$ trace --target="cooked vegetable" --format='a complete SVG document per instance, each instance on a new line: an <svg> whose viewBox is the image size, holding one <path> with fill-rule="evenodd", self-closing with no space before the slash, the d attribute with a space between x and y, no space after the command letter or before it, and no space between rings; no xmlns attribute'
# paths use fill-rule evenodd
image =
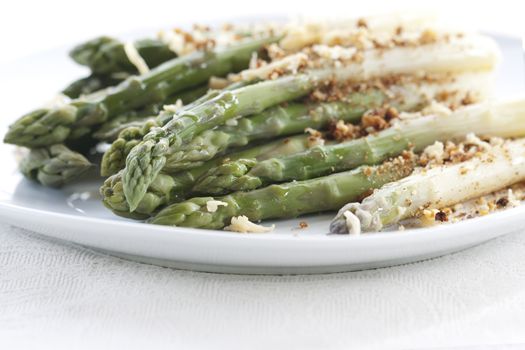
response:
<svg viewBox="0 0 525 350"><path fill-rule="evenodd" d="M301 152L309 148L310 143L306 135L298 135L255 146L250 148L221 157L210 160L198 167L185 171L176 173L172 175L168 173L160 173L149 187L145 195L139 203L135 211L130 213L129 207L124 197L121 173L116 174L108 178L105 182L100 191L103 197L104 204L115 213L122 216L136 218L147 218L157 211L163 206L186 199L190 195L192 186L201 175L210 169L217 166L230 159L236 159L249 157L261 160L271 158L277 155L291 154Z"/></svg>
<svg viewBox="0 0 525 350"><path fill-rule="evenodd" d="M91 40L75 47L70 53L70 57L79 64L89 67L93 73L100 75L102 74L107 75L114 73L124 72L132 74L138 74L137 68L130 60L126 51L124 43L114 38L103 36ZM143 59L149 68L153 68L163 63L176 57L176 54L164 43L158 40L152 39L143 39L132 43L138 53Z"/></svg>
<svg viewBox="0 0 525 350"><path fill-rule="evenodd" d="M258 221L271 218L292 218L300 215L331 210L350 200L356 200L372 189L380 187L384 184L409 175L415 163L410 160L402 161L398 161L372 168L361 168L346 172L304 181L296 181L284 184L270 186L249 192L236 192L232 194L216 198L206 197L193 198L183 202L171 205L161 211L148 222L155 224L214 229L221 229L228 225L234 217L245 216L252 221ZM215 211L209 209L207 204L211 201L219 201L226 204L217 207Z"/></svg>
<svg viewBox="0 0 525 350"><path fill-rule="evenodd" d="M101 75L96 75L92 74L87 77L79 79L73 82L63 89L62 93L72 99L78 98L83 95L87 95L106 88L121 83L124 79L117 78L109 76Z"/></svg>
<svg viewBox="0 0 525 350"><path fill-rule="evenodd" d="M270 106L305 95L315 89L320 83L329 80L343 82L353 79L357 80L392 74L415 73L422 71L433 73L449 73L493 69L497 56L497 51L493 42L482 37L471 36L426 45L424 50L420 47L399 47L386 51L377 49L367 50L363 53L363 60L355 58L341 66L330 59L319 62L321 68L309 69L302 73L263 82L224 94L214 100L206 102L213 104L230 99L226 105L210 109L205 105L175 115L174 122L166 124L162 129L154 129L146 136L143 141L133 148L127 158L126 167L123 173L124 192L131 210L135 209L150 184L165 165L167 154L177 151L183 144L202 132L236 117L257 113ZM322 49L322 55L333 54L342 55L341 48L335 49L326 47ZM260 79L266 78L266 73L261 73ZM274 88L280 87L281 91Z"/></svg>
<svg viewBox="0 0 525 350"><path fill-rule="evenodd" d="M59 187L77 178L91 168L93 164L81 154L71 150L65 146L59 144L47 147L31 149L28 155L24 157L19 166L20 171L29 179L36 181L45 186L55 187Z"/></svg>
<svg viewBox="0 0 525 350"><path fill-rule="evenodd" d="M134 147L126 158L126 164L122 176L125 195L131 210L135 210L138 204L155 178L165 165L167 155L180 147L184 142L188 142L195 136L201 133L236 117L260 112L268 107L303 96L311 90L315 84L313 77L306 75L298 75L296 76L287 76L276 80L266 81L229 91L224 91L214 98L201 104L174 115L174 118L161 128L153 128L149 133L145 135L144 140Z"/></svg>
<svg viewBox="0 0 525 350"><path fill-rule="evenodd" d="M481 154L467 161L454 164L440 166L420 171L404 179L386 185L359 203L349 203L342 208L330 225L330 231L334 233L349 233L357 234L364 232L378 231L385 227L396 223L403 219L413 216L423 208L442 208L504 188L525 179L525 139L520 139L513 141L508 141L500 145L494 145Z"/></svg>
<svg viewBox="0 0 525 350"><path fill-rule="evenodd" d="M168 96L189 88L197 86L208 81L211 76L216 75L220 76L245 68L248 64L252 54L267 44L273 42L279 38L271 38L258 39L210 52L198 52L166 62L148 73L137 77L130 77L116 87L86 96L56 108L48 109L40 109L27 114L11 125L5 137L5 142L28 147L37 147L60 143L66 140L78 138L90 133L94 128L120 114L153 103L165 100Z"/></svg>
<svg viewBox="0 0 525 350"><path fill-rule="evenodd" d="M127 156L133 147L140 143L143 137L154 127L158 127L163 126L172 119L175 112L168 108L168 110L160 113L156 117L148 118L134 125L130 125L122 130L116 139L112 143L110 147L104 154L101 164L101 176L109 176L114 174L125 167L125 161ZM190 109L206 101L213 99L219 95L220 91L215 90L211 90L191 103L179 109L179 111ZM229 85L221 91L228 91L251 84L253 82L239 82Z"/></svg>
<svg viewBox="0 0 525 350"><path fill-rule="evenodd" d="M234 120L233 125L227 125L214 129L205 131L194 138L188 143L183 145L176 151L169 154L163 169L167 171L173 171L189 169L199 166L204 162L233 147L245 146L254 141L271 139L277 137L301 133L307 128L325 129L332 120L342 120L348 122L358 121L365 111L371 108L380 108L388 98L380 91L373 91L369 93L356 93L349 96L348 101L312 104L298 103L291 103L284 106L276 106L265 110L258 114Z"/></svg>
<svg viewBox="0 0 525 350"><path fill-rule="evenodd" d="M235 191L245 191L275 183L294 180L304 180L354 168L364 164L377 164L410 148L417 152L437 141L444 141L464 136L470 132L487 135L505 137L516 137L525 136L525 99L521 98L515 100L493 103L488 102L462 108L446 115L432 115L399 121L392 127L366 137L334 145L318 146L302 153L260 161L242 159L224 164L211 170L199 180L193 189L196 193L211 194L222 194Z"/></svg>
<svg viewBox="0 0 525 350"><path fill-rule="evenodd" d="M165 100L159 103L154 103L137 110L132 110L121 114L102 124L99 129L92 134L94 138L101 141L112 142L116 140L121 131L129 127L141 127L150 120L153 120L162 110L165 105L171 105L175 104L180 100L183 105L193 102L202 96L205 95L208 90L207 84L203 85L169 97Z"/></svg>

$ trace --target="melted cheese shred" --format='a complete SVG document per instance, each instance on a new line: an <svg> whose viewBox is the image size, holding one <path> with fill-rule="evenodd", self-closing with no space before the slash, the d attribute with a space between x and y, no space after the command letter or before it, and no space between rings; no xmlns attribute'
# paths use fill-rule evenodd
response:
<svg viewBox="0 0 525 350"><path fill-rule="evenodd" d="M128 59L137 69L140 75L145 74L149 72L150 70L144 59L140 55L138 51L132 42L127 42L124 46L124 50Z"/></svg>

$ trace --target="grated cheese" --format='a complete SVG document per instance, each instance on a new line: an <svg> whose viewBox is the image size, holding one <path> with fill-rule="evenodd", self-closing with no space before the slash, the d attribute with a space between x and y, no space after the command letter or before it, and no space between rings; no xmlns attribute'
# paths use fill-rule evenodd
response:
<svg viewBox="0 0 525 350"><path fill-rule="evenodd" d="M423 152L422 155L428 158L429 159L434 160L438 163L442 163L445 153L444 149L444 145L441 141L436 141L434 144L426 147Z"/></svg>
<svg viewBox="0 0 525 350"><path fill-rule="evenodd" d="M237 126L238 124L238 120L236 119L230 119L225 122L225 125L230 126Z"/></svg>
<svg viewBox="0 0 525 350"><path fill-rule="evenodd" d="M263 66L255 68L248 69L240 73L241 79L249 81L257 78L262 79L267 79L271 77L273 73L279 72L296 74L302 67L306 66L308 60L308 56L304 53L297 53Z"/></svg>
<svg viewBox="0 0 525 350"><path fill-rule="evenodd" d="M350 235L360 235L361 233L361 226L359 218L354 214L350 211L348 210L343 213L343 214L346 220L346 224Z"/></svg>
<svg viewBox="0 0 525 350"><path fill-rule="evenodd" d="M211 200L207 202L206 203L206 207L208 212L212 213L216 212L219 206L228 206L228 203L221 201L215 200Z"/></svg>
<svg viewBox="0 0 525 350"><path fill-rule="evenodd" d="M177 113L183 106L182 100L180 99L176 99L178 100L174 103L176 104L165 105L163 106L163 110L167 112L173 113Z"/></svg>
<svg viewBox="0 0 525 350"><path fill-rule="evenodd" d="M58 93L50 100L46 103L45 102L44 107L49 108L59 108L68 104L71 100L69 97L62 93Z"/></svg>
<svg viewBox="0 0 525 350"><path fill-rule="evenodd" d="M249 221L249 220L246 216L242 215L242 216L233 217L229 226L225 227L225 230L242 233L265 233L273 231L275 227L275 224L270 227L265 227L261 225L258 225Z"/></svg>
<svg viewBox="0 0 525 350"><path fill-rule="evenodd" d="M137 69L139 73L140 74L144 74L149 72L149 68L144 60L140 55L136 48L132 42L127 42L124 46L124 50L126 55L128 59Z"/></svg>

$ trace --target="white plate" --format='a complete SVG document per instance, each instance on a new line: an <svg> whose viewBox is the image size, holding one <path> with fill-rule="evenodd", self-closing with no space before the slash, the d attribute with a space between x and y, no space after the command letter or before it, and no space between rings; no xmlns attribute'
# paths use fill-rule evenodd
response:
<svg viewBox="0 0 525 350"><path fill-rule="evenodd" d="M24 179L16 170L13 147L2 145L0 149L2 164L0 171L0 220L52 237L70 241L115 255L131 259L165 266L214 272L253 273L310 273L335 272L378 267L425 259L460 250L517 230L525 226L525 206L454 224L394 233L384 233L365 235L359 237L326 235L331 215L318 215L299 219L270 222L276 224L276 232L268 234L239 234L217 231L157 226L139 223L114 216L101 205L98 189L101 180L89 180L57 190L43 188ZM11 98L2 102L2 110L12 112L11 119L41 102L49 91L55 91L80 74L78 69L65 59L65 50L55 50L22 60L0 69L2 78L0 94ZM500 96L525 90L525 74L521 41L515 38L496 36L504 54L504 63L500 70L497 91ZM305 229L298 229L298 223L304 220L310 225Z"/></svg>

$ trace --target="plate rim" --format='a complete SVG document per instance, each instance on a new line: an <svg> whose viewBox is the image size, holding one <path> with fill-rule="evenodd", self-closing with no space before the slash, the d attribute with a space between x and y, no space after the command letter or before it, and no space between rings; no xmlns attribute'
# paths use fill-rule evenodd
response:
<svg viewBox="0 0 525 350"><path fill-rule="evenodd" d="M3 198L0 202L0 209L15 210L20 212L29 214L34 213L60 219L60 218L75 221L81 221L99 224L114 225L126 227L143 227L148 228L148 231L154 231L158 233L173 233L185 235L192 237L196 235L204 237L217 237L240 240L266 240L293 241L304 240L318 242L348 241L358 239L362 241L383 240L389 237L398 237L406 239L414 237L436 235L443 235L444 231L454 231L456 227L458 231L467 226L472 226L478 224L482 224L487 221L497 221L519 216L521 214L525 214L525 203L514 207L453 223L439 223L434 226L393 231L381 232L368 232L360 235L338 234L330 234L328 233L316 235L284 235L272 233L241 233L221 230L159 225L152 224L137 220L136 222L130 221L120 221L96 217L75 215L39 209L27 207L21 205L10 203Z"/></svg>

